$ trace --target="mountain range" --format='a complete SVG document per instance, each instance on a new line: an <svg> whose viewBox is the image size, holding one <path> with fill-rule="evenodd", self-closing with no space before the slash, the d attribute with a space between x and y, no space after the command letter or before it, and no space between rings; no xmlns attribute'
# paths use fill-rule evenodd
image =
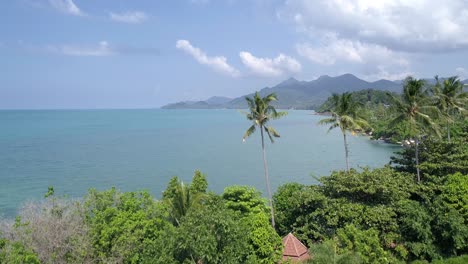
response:
<svg viewBox="0 0 468 264"><path fill-rule="evenodd" d="M320 105L333 93L351 92L366 89L383 90L400 93L402 89L402 80L396 81L391 81L383 79L373 82L369 82L361 79L351 74L345 74L340 76L332 77L325 75L311 81L300 81L293 78L290 78L272 87L265 87L258 92L263 96L275 92L279 100L273 104L278 108L285 109L315 109ZM214 96L204 101L186 101L169 104L162 107L164 109L220 109L224 108L233 109L238 109L247 108L245 97L254 95L252 93L235 98L230 98L218 96ZM468 85L468 79L464 81Z"/></svg>

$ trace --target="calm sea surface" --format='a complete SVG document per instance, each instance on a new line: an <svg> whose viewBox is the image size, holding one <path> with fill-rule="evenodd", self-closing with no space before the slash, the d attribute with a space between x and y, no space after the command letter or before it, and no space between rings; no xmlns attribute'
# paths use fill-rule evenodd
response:
<svg viewBox="0 0 468 264"><path fill-rule="evenodd" d="M260 134L255 134L242 144L242 135L251 124L236 110L149 110L86 110L0 111L0 217L12 217L24 201L42 198L48 186L53 185L57 193L77 197L83 196L89 188L106 189L114 186L124 191L147 189L159 198L169 179L175 174L185 181L190 181L194 170L199 169L207 175L210 190L221 192L226 186L235 184L252 185L263 191L265 187L261 151ZM316 125L321 116L311 115L311 111L289 111L289 115L272 123L282 137L273 144L267 144L267 156L273 189L284 183L294 181L307 184L316 183L314 176L328 175L332 170L343 169L345 164L342 135L338 129L327 134L327 127ZM350 162L353 167L378 167L388 163L389 158L398 147L369 140L364 137L350 136Z"/></svg>

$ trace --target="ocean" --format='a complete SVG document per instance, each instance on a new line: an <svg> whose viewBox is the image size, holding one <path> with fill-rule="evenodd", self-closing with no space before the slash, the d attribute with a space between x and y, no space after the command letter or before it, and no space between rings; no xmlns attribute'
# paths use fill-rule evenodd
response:
<svg viewBox="0 0 468 264"><path fill-rule="evenodd" d="M176 176L187 182L191 180L194 170L199 169L207 176L210 190L220 193L229 185L251 185L264 192L265 188L260 135L259 130L243 144L242 136L250 124L243 114L236 110L177 110L140 109L130 110L0 110L0 217L13 217L22 204L29 200L41 199L49 186L53 186L57 195L65 195L69 197L83 197L91 187L100 190L115 187L123 191L148 190L158 199L171 177ZM328 127L316 125L323 116L313 115L311 111L289 111L288 116L270 123L281 135L274 144L266 144L271 183L273 189L287 182L310 184L316 183L316 177L329 175L331 171L345 168L343 138L339 129L327 133ZM371 140L362 136L349 136L350 162L352 167L380 167L388 163L390 156L400 147Z"/></svg>

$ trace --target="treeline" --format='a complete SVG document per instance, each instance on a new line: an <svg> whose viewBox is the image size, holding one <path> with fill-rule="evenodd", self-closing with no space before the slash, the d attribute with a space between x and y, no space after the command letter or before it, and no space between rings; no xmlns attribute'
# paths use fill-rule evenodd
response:
<svg viewBox="0 0 468 264"><path fill-rule="evenodd" d="M170 182L161 200L156 200L147 192L121 192L113 188L106 191L91 190L82 201L76 201L55 196L51 188L43 201L27 204L20 212L14 223L2 222L2 239L0 243L0 263L7 263L243 263L275 263L281 258L282 248L281 238L270 225L266 203L258 191L251 187L241 186L228 186L220 196L207 191L207 183L204 175L196 171L191 184L185 184L175 177Z"/></svg>
<svg viewBox="0 0 468 264"><path fill-rule="evenodd" d="M468 96L466 91L468 86L462 83L458 77L454 76L441 80L436 75L434 85L421 79L415 79L410 77L404 80L402 94L371 89L363 90L350 93L351 99L360 106L359 113L362 118L368 122L365 132L371 135L373 139L382 139L392 143L401 143L405 140L415 137L415 129L423 129L427 133L428 128L435 127L442 134L450 140L450 135L459 132L459 126L452 127L452 125L463 121L466 117L466 109ZM399 120L404 122L393 122L400 116L402 111L413 112L414 117L420 120L410 120L415 123L425 122L425 125L418 124L410 124L409 120ZM324 113L332 111L334 107L333 96L332 96L318 108L317 112ZM410 103L414 105L413 109L406 104ZM426 114L430 119L424 120ZM420 128L414 128L416 125Z"/></svg>
<svg viewBox="0 0 468 264"><path fill-rule="evenodd" d="M312 258L308 263L430 263L466 263L468 250L468 126L463 126L464 137L455 137L451 143L444 141L425 141L421 153L421 184L416 182L414 165L408 165L406 156L412 156L410 147L394 158L395 165L373 170L368 169L333 172L330 176L319 178L319 184L310 186L297 183L289 183L279 187L273 197L276 217L276 230L271 227L267 202L255 188L244 186L229 186L219 195L208 191L206 177L197 170L189 185L175 177L170 181L160 200L156 200L147 192L120 192L114 188L106 191L91 190L81 201L56 196L52 187L43 200L26 204L14 222L3 221L1 225L0 263L278 263L281 259L282 248L281 237L292 232L309 247Z"/></svg>

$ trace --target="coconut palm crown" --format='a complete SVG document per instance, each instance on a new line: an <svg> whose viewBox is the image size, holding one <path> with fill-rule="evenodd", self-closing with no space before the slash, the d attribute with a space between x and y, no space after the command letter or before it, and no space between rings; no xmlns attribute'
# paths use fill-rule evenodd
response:
<svg viewBox="0 0 468 264"><path fill-rule="evenodd" d="M332 94L332 106L330 110L331 117L320 120L319 124L331 125L328 131L330 131L335 128L339 127L342 132L344 141L345 152L346 166L347 171L349 171L349 152L346 134L347 130L353 134L364 130L369 127L368 123L364 118L359 115L359 109L362 105L354 100L351 93L346 92L340 95L338 94Z"/></svg>
<svg viewBox="0 0 468 264"><path fill-rule="evenodd" d="M440 111L443 114L446 121L447 131L447 138L450 143L450 123L453 122L453 119L456 114L467 114L466 106L468 102L468 93L464 91L464 85L457 76L453 76L446 79L441 83L436 75L436 84L433 89L433 92L435 100L435 105Z"/></svg>
<svg viewBox="0 0 468 264"><path fill-rule="evenodd" d="M435 135L440 137L439 127L433 122L433 118L439 116L439 111L436 106L434 106L431 98L429 97L428 90L425 89L426 84L425 80L409 77L404 80L403 92L400 98L398 98L390 94L389 95L394 103L395 110L397 114L396 118L390 122L390 127L393 127L400 123L405 125L407 134L415 143L415 158L418 184L420 182L419 159L419 151L418 147L421 136L426 135Z"/></svg>
<svg viewBox="0 0 468 264"><path fill-rule="evenodd" d="M268 125L270 120L277 119L287 114L287 112L280 112L276 111L275 107L270 104L278 99L274 93L268 95L262 98L257 91L252 98L246 96L246 100L248 105L248 112L245 113L247 119L254 123L248 128L243 137L243 141L244 141L255 132L257 128L260 130L262 147L263 159L266 183L271 213L271 222L273 227L275 227L274 212L272 200L272 197L269 179L264 140L264 132L267 134L271 142L274 143L274 137L280 137L279 133L274 128Z"/></svg>

